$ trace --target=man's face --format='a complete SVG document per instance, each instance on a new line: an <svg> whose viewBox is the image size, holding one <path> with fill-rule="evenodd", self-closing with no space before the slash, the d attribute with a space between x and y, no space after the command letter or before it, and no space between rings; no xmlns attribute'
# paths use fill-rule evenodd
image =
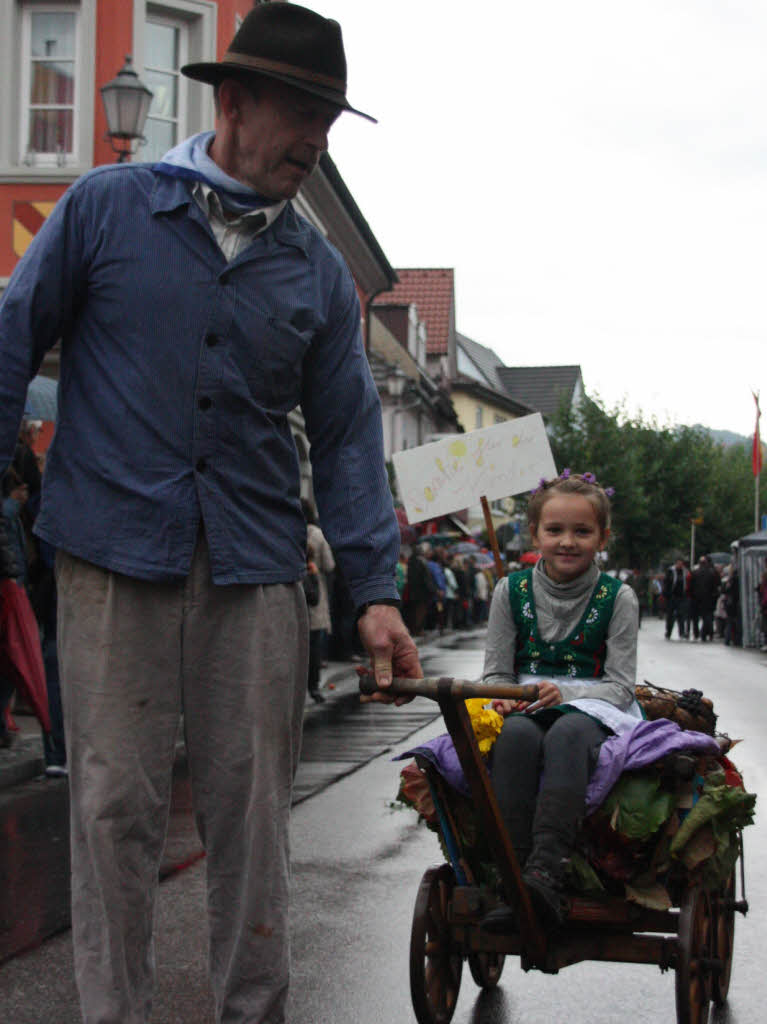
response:
<svg viewBox="0 0 767 1024"><path fill-rule="evenodd" d="M276 200L293 198L304 181L315 168L322 152L328 148L328 133L340 112L340 108L328 102L275 80L263 78L259 82L255 96L242 87L237 120L233 125L234 143L232 155L233 167L226 168L232 176L248 184L262 195Z"/></svg>

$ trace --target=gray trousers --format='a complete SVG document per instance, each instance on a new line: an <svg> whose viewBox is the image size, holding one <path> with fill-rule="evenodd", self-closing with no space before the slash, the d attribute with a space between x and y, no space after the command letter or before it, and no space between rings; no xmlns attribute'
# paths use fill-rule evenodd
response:
<svg viewBox="0 0 767 1024"><path fill-rule="evenodd" d="M150 1018L154 973L153 932L159 866L167 828L173 759L182 714L196 820L206 854L211 981L220 1024L283 1024L289 976L288 920L289 858L288 829L292 784L299 756L308 662L308 617L301 584L213 586L205 541L200 538L188 578L174 583L151 583L109 572L61 552L57 559L59 652L70 772L73 936L76 974L84 1024L145 1024Z"/></svg>

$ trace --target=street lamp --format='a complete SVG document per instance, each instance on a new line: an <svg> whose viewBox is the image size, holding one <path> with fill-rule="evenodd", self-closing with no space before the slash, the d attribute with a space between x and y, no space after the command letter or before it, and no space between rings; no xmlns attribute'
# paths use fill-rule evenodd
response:
<svg viewBox="0 0 767 1024"><path fill-rule="evenodd" d="M118 154L117 163L127 161L138 147L146 142L143 130L154 93L141 82L132 66L132 57L127 54L124 66L113 80L100 89L108 126L107 136L114 152ZM117 141L127 145L116 145Z"/></svg>
<svg viewBox="0 0 767 1024"><path fill-rule="evenodd" d="M387 391L392 398L397 401L403 396L408 379L407 375L397 365L387 377Z"/></svg>
<svg viewBox="0 0 767 1024"><path fill-rule="evenodd" d="M421 406L421 398L416 389L412 401L403 404L402 399L409 385L414 385L411 379L399 366L395 366L386 378L387 391L393 402L391 417L391 441L390 446L392 455L394 453L396 438L396 427L397 416ZM420 422L417 430L420 436Z"/></svg>

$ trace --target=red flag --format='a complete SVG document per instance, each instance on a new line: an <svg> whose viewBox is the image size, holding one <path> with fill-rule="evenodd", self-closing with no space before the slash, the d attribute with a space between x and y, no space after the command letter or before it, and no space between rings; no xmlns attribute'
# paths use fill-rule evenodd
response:
<svg viewBox="0 0 767 1024"><path fill-rule="evenodd" d="M762 457L762 450L760 438L760 425L759 427L761 413L759 403L759 392L753 392L753 396L756 404L756 423L752 446L752 468L754 476L758 476L762 469L763 460Z"/></svg>

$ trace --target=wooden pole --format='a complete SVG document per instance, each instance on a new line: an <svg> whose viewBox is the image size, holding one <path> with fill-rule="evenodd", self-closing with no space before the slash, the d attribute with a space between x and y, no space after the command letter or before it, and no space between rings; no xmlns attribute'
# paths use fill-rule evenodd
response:
<svg viewBox="0 0 767 1024"><path fill-rule="evenodd" d="M490 544L494 557L496 576L497 580L501 579L505 574L505 569L501 558L491 513L487 497L481 496L481 503Z"/></svg>
<svg viewBox="0 0 767 1024"><path fill-rule="evenodd" d="M538 968L545 967L547 946L546 937L531 904L514 848L503 823L486 765L479 751L465 704L456 700L447 692L438 699L444 720L455 747L464 775L471 789L473 802L479 816L485 839L493 855L493 860L499 872L506 900L516 910L525 950Z"/></svg>
<svg viewBox="0 0 767 1024"><path fill-rule="evenodd" d="M538 699L538 684L519 684L501 683L487 684L477 681L438 677L411 678L397 677L392 679L391 686L379 692L373 672L368 672L359 678L359 689L362 694L369 695L380 692L395 696L422 696L436 700L441 696L447 695L455 699L488 698L503 698L533 702Z"/></svg>

